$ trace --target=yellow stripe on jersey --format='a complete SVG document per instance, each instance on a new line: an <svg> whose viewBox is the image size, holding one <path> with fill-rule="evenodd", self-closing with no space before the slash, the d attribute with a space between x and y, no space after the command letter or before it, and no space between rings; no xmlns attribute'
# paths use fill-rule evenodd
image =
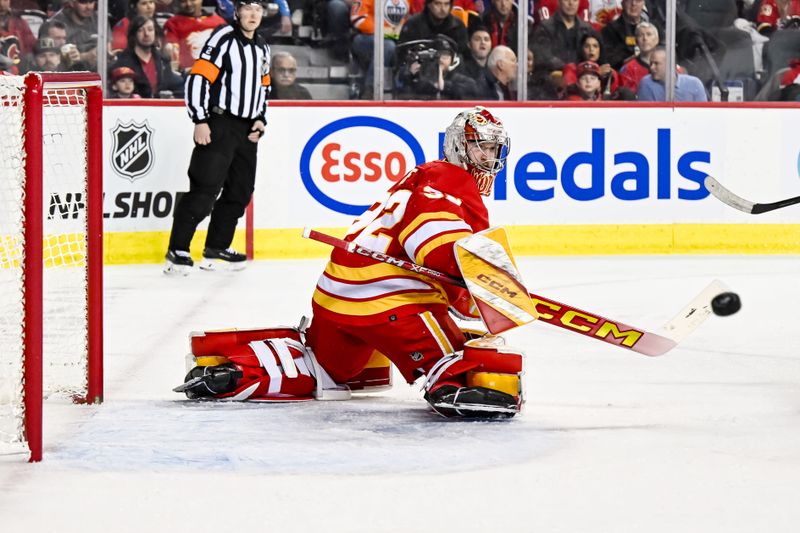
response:
<svg viewBox="0 0 800 533"><path fill-rule="evenodd" d="M458 221L462 220L458 215L448 212L432 212L428 213L424 213L419 215L399 234L398 239L401 246L405 246L405 242L409 235L426 222L430 220L453 220Z"/></svg>
<svg viewBox="0 0 800 533"><path fill-rule="evenodd" d="M431 280L422 276L392 265L382 263L361 267L348 267L329 262L325 269L325 273L334 278L342 280L358 282L376 280L374 279L389 277L406 277L423 280L430 282Z"/></svg>
<svg viewBox="0 0 800 533"><path fill-rule="evenodd" d="M452 243L464 237L469 237L473 233L465 231L460 231L436 237L418 249L416 253L415 260L416 264L424 264L424 261L427 255L440 246Z"/></svg>
<svg viewBox="0 0 800 533"><path fill-rule="evenodd" d="M439 345L443 355L453 354L454 349L448 338L435 318L428 310L419 315L432 335L436 340Z"/></svg>
<svg viewBox="0 0 800 533"><path fill-rule="evenodd" d="M365 316L374 315L393 310L405 305L415 304L419 305L434 304L447 305L447 300L441 293L435 292L426 293L412 292L387 296L370 300L350 301L337 298L328 295L317 289L313 296L313 301L330 312L353 316Z"/></svg>

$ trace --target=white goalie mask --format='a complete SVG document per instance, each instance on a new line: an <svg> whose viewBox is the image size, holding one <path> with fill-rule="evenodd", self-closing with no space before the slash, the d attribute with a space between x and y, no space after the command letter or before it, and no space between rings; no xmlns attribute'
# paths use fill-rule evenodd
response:
<svg viewBox="0 0 800 533"><path fill-rule="evenodd" d="M483 107L477 105L475 108L459 113L446 131L443 146L444 154L448 162L462 167L473 175L481 195L488 196L491 192L495 175L503 169L510 150L510 141L502 122Z"/></svg>

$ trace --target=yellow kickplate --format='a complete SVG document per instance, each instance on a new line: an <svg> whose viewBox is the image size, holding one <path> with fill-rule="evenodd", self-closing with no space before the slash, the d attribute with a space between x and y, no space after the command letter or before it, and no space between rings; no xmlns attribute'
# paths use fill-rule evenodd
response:
<svg viewBox="0 0 800 533"><path fill-rule="evenodd" d="M515 374L494 373L484 372L467 372L467 386L474 387L482 387L499 391L514 396L519 395L519 376Z"/></svg>
<svg viewBox="0 0 800 533"><path fill-rule="evenodd" d="M197 366L215 366L227 363L229 362L227 358L220 356L201 356L195 358L195 362Z"/></svg>

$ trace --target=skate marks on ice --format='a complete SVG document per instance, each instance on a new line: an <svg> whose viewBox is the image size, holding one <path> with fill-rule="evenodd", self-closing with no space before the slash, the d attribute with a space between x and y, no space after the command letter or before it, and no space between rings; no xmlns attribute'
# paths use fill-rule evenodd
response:
<svg viewBox="0 0 800 533"><path fill-rule="evenodd" d="M175 401L131 402L109 402L89 420L69 442L47 454L48 463L64 467L102 471L240 471L244 473L364 475L459 472L468 464L472 470L524 463L551 452L561 437L549 431L544 432L523 417L502 421L472 421L444 419L432 413L424 401L370 396L343 402L311 402L279 404Z"/></svg>

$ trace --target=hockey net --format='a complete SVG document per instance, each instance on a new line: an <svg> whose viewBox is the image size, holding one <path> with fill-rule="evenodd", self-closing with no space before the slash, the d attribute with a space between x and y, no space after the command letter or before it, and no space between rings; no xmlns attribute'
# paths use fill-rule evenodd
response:
<svg viewBox="0 0 800 533"><path fill-rule="evenodd" d="M24 77L0 76L0 446L3 451L29 447L32 461L41 460L43 399L67 398L72 401L99 402L102 398L102 211L101 142L102 100L98 75L87 73L56 74L42 73Z"/></svg>

